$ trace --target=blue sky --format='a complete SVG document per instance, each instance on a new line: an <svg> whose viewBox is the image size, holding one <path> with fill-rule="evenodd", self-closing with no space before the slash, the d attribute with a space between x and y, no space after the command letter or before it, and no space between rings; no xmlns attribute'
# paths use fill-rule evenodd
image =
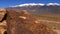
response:
<svg viewBox="0 0 60 34"><path fill-rule="evenodd" d="M22 4L27 3L45 3L43 4L52 3L60 3L60 0L0 0L0 8L4 8L9 6L13 6Z"/></svg>

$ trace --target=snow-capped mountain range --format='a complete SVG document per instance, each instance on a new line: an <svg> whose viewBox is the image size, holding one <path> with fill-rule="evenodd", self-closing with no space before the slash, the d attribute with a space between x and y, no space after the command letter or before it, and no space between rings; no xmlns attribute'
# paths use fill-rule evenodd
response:
<svg viewBox="0 0 60 34"><path fill-rule="evenodd" d="M56 6L54 5L60 6L60 4L58 3L50 3L46 4L40 3L24 3L26 4L22 4L14 6L9 6L12 7L18 7L27 6L31 6L38 5L42 6L46 5L47 6L51 6L49 5Z"/></svg>
<svg viewBox="0 0 60 34"><path fill-rule="evenodd" d="M50 3L46 4L38 3L25 3L27 4L22 4L14 6L7 7L6 9L14 9L23 10L27 10L28 12L40 14L60 14L60 4L58 3Z"/></svg>

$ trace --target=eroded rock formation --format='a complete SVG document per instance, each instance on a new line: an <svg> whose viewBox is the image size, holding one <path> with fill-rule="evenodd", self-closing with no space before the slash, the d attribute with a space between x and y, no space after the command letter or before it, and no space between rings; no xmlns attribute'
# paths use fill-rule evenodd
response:
<svg viewBox="0 0 60 34"><path fill-rule="evenodd" d="M6 28L5 30L4 27L2 29L0 29L0 31L3 29L3 31L2 32L5 31L6 32L7 31L7 34L54 34L52 29L46 25L42 23L37 21L38 18L35 17L36 17L27 12L26 10L6 10L6 9L3 9L6 10L6 13L4 13L5 16L7 14L7 17L5 17L6 19L5 20L7 21L5 22L6 25L2 24L3 25L6 26L5 28ZM2 17L1 21L4 18ZM3 10L0 10L3 11ZM3 22L4 20L2 22L5 23ZM6 30L6 29L8 29ZM1 32L0 32L2 34ZM1 23L0 23L1 24ZM7 25L7 26L6 25ZM2 26L1 26L2 27Z"/></svg>
<svg viewBox="0 0 60 34"><path fill-rule="evenodd" d="M2 21L2 18L3 20L5 13L6 15L6 9L0 9L0 21Z"/></svg>
<svg viewBox="0 0 60 34"><path fill-rule="evenodd" d="M6 9L2 8L4 9L0 9L0 34L4 34L4 33L7 29L6 17Z"/></svg>
<svg viewBox="0 0 60 34"><path fill-rule="evenodd" d="M8 13L7 20L8 30L8 34L53 34L53 30L52 32L51 28L48 27L42 23L36 23L38 22L36 17L33 16L26 11L22 10L9 10Z"/></svg>

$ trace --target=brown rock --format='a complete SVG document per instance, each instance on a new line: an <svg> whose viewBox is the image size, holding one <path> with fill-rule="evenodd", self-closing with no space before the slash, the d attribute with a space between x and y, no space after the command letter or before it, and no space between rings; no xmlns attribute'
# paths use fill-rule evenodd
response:
<svg viewBox="0 0 60 34"><path fill-rule="evenodd" d="M6 20L5 20L1 22L0 23L0 34L4 34L5 31L7 31L7 27Z"/></svg>
<svg viewBox="0 0 60 34"><path fill-rule="evenodd" d="M8 13L7 17L7 21L8 29L7 30L8 34L53 34L53 33L52 29L48 27L42 23L38 23L34 22L38 19L37 18L29 14L27 11L23 10L8 10L7 13L8 11L7 15Z"/></svg>
<svg viewBox="0 0 60 34"><path fill-rule="evenodd" d="M5 13L6 15L6 9L2 8L4 9L0 9L0 21L2 21L2 18L3 20Z"/></svg>

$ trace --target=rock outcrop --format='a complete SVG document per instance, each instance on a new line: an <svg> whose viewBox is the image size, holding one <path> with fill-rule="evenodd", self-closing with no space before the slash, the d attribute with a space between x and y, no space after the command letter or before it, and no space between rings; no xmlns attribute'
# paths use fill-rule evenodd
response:
<svg viewBox="0 0 60 34"><path fill-rule="evenodd" d="M0 9L0 20L1 22L4 17L6 13L6 9L2 8L4 9Z"/></svg>
<svg viewBox="0 0 60 34"><path fill-rule="evenodd" d="M0 34L4 34L4 32L8 33L6 32L7 30L7 24L5 19L4 21L0 22Z"/></svg>
<svg viewBox="0 0 60 34"><path fill-rule="evenodd" d="M0 34L54 34L52 29L46 25L44 23L40 22L37 21L38 18L35 17L35 16L32 15L25 10L6 10L6 9L1 9L1 12L0 12L1 14L0 15L1 19L0 19L0 25L3 25L0 27ZM4 18L6 18L4 19ZM2 13L1 12L2 12ZM6 16L7 15L7 16Z"/></svg>
<svg viewBox="0 0 60 34"><path fill-rule="evenodd" d="M7 20L8 30L7 29L8 34L54 34L52 29L42 23L38 23L37 19L39 19L35 17L28 13L27 11L23 10L8 10Z"/></svg>
<svg viewBox="0 0 60 34"><path fill-rule="evenodd" d="M6 9L2 8L4 9L0 9L0 34L4 34L5 31L7 31L7 27L6 18L5 17L7 16L5 16L7 12L6 13Z"/></svg>

